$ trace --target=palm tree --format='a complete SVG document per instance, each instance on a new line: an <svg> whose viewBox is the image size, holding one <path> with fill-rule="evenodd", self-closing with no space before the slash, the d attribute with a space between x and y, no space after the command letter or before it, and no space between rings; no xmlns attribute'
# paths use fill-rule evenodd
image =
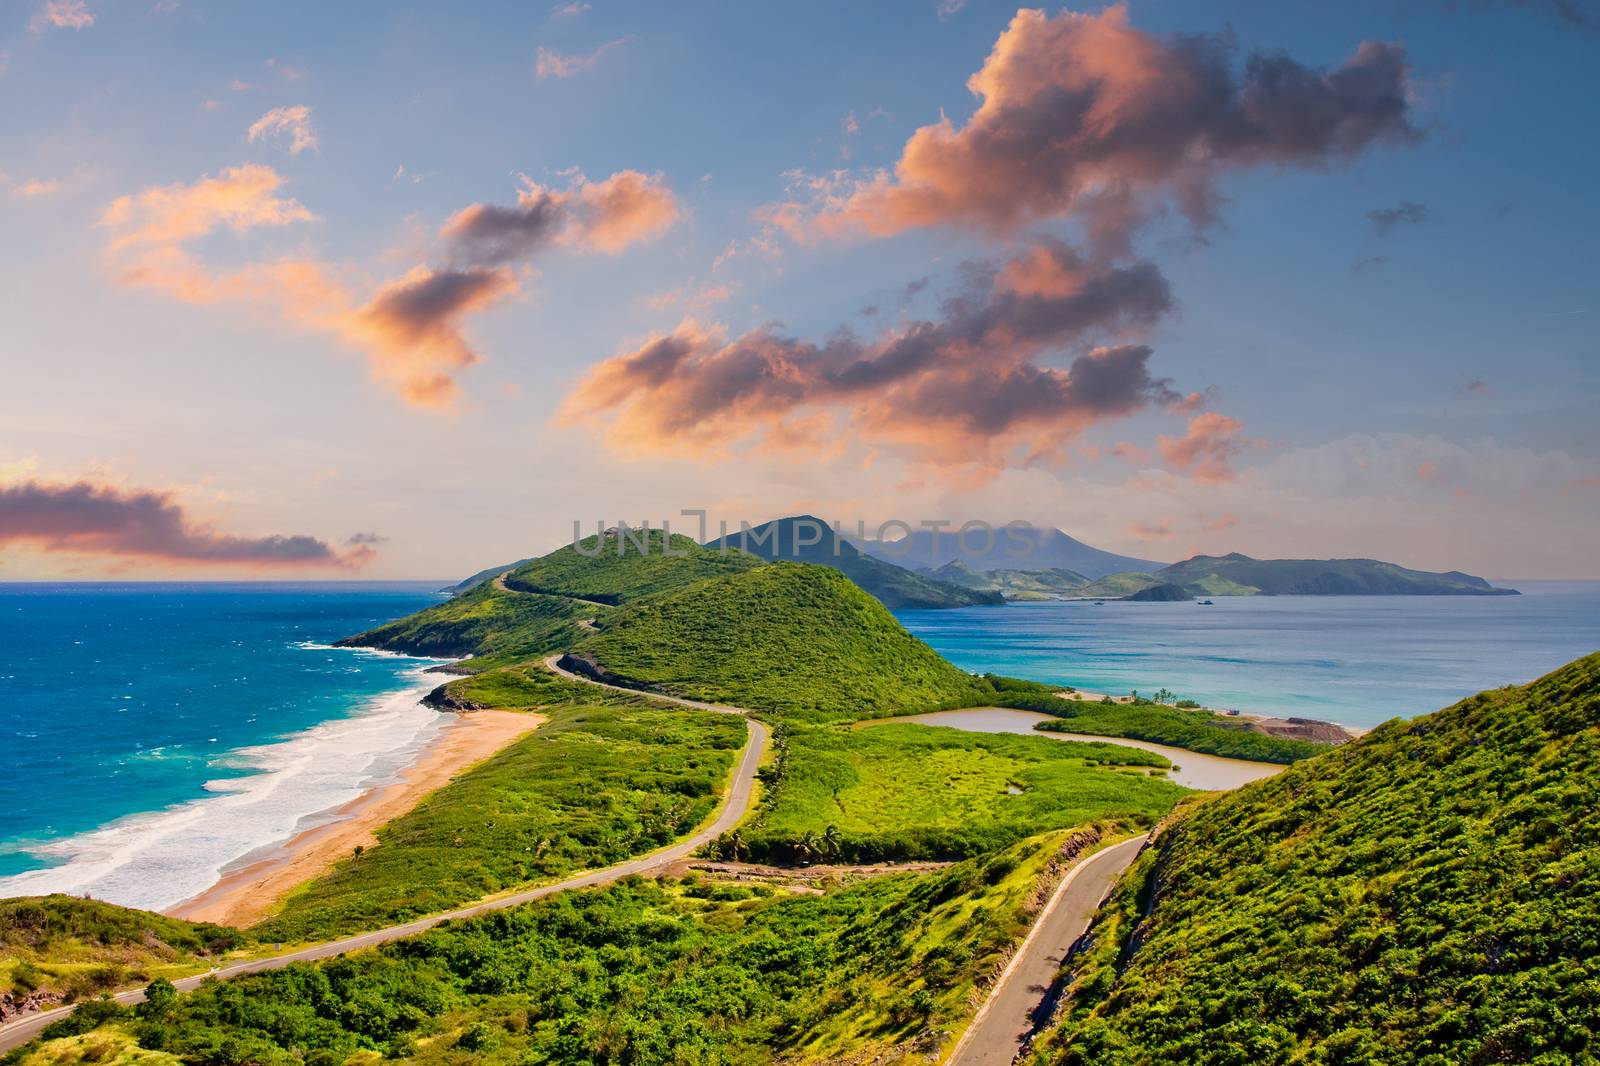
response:
<svg viewBox="0 0 1600 1066"><path fill-rule="evenodd" d="M837 860L841 856L843 839L842 834L836 825L830 824L826 829L822 837L823 842L824 854L831 859Z"/></svg>

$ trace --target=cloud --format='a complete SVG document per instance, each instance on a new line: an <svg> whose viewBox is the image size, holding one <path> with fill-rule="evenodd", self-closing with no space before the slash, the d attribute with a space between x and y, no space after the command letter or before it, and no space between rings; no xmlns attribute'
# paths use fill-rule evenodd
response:
<svg viewBox="0 0 1600 1066"><path fill-rule="evenodd" d="M1192 417L1185 434L1181 439L1162 434L1158 439L1158 447L1165 462L1171 468L1188 473L1195 481L1204 484L1214 484L1233 480L1236 475L1230 464L1235 456L1252 446L1251 442L1238 436L1243 424L1236 419L1216 412L1205 412Z"/></svg>
<svg viewBox="0 0 1600 1066"><path fill-rule="evenodd" d="M221 532L193 520L169 492L119 489L83 481L70 484L49 484L32 480L0 487L0 545L23 544L48 552L133 558L200 566L218 565L257 568L360 568L376 556L371 544L352 544L347 551L336 550L323 540L306 535L246 537Z"/></svg>
<svg viewBox="0 0 1600 1066"><path fill-rule="evenodd" d="M541 46L537 47L535 72L538 79L553 78L564 79L592 70L605 54L629 42L632 38L622 37L604 43L589 53L577 54L566 54Z"/></svg>
<svg viewBox="0 0 1600 1066"><path fill-rule="evenodd" d="M347 546L366 546L373 547L388 542L390 538L373 532L357 532L348 537L345 542Z"/></svg>
<svg viewBox="0 0 1600 1066"><path fill-rule="evenodd" d="M12 188L9 195L13 198L37 198L52 195L61 188L60 180L50 179L30 179L19 183Z"/></svg>
<svg viewBox="0 0 1600 1066"><path fill-rule="evenodd" d="M1172 532L1171 528L1165 523L1151 523L1143 521L1136 521L1127 526L1128 534L1138 539L1159 539L1171 536Z"/></svg>
<svg viewBox="0 0 1600 1066"><path fill-rule="evenodd" d="M629 242L657 234L677 216L676 201L659 177L624 170L597 184L578 176L569 188L551 191L529 184L517 207L478 204L456 214L439 233L444 262L416 267L363 299L341 271L308 259L286 258L218 271L199 261L187 250L190 243L225 225L237 233L314 219L309 209L279 193L284 179L270 167L246 164L197 181L153 188L112 201L101 222L111 233L107 253L120 282L153 288L188 303L210 305L228 302L261 307L299 327L325 333L366 354L371 375L414 406L448 410L458 399L457 373L480 360L464 333L467 320L518 291L520 282L509 265L553 242L601 252L616 252Z"/></svg>
<svg viewBox="0 0 1600 1066"><path fill-rule="evenodd" d="M967 0L937 0L936 12L940 21L946 20L956 15L966 6Z"/></svg>
<svg viewBox="0 0 1600 1066"><path fill-rule="evenodd" d="M594 367L562 405L559 422L611 421L615 443L626 450L718 455L738 440L812 448L834 415L842 419L841 433L943 466L991 470L1055 459L1087 427L1149 406L1177 402L1182 396L1149 371L1150 348L1135 344L1094 345L1092 340L1148 327L1172 308L1167 281L1149 262L1117 266L1087 261L1061 241L1045 240L1004 264L968 264L965 286L945 299L938 319L911 323L868 342L842 328L820 344L781 335L771 326L727 340L722 330L692 321ZM1065 368L1041 364L1040 357L1057 352L1077 352Z"/></svg>
<svg viewBox="0 0 1600 1066"><path fill-rule="evenodd" d="M550 244L559 243L615 254L634 242L659 235L679 218L678 202L661 175L622 170L599 182L590 182L580 174L566 189L550 189L526 179L514 207L476 203L456 213L439 233L459 258L479 266L497 265L523 258Z"/></svg>
<svg viewBox="0 0 1600 1066"><path fill-rule="evenodd" d="M551 20L557 20L574 18L590 10L592 5L581 0L573 0L573 2L564 3L552 8L550 15Z"/></svg>
<svg viewBox="0 0 1600 1066"><path fill-rule="evenodd" d="M281 141L286 134L290 139L289 152L296 155L306 150L317 151L318 143L311 121L311 108L304 105L273 108L256 121L248 128L248 142L253 143L264 140Z"/></svg>
<svg viewBox="0 0 1600 1066"><path fill-rule="evenodd" d="M1378 235L1386 235L1398 226L1405 225L1420 225L1426 220L1428 213L1426 206L1417 202L1403 201L1395 207L1374 209L1366 213L1366 218L1371 221Z"/></svg>
<svg viewBox="0 0 1600 1066"><path fill-rule="evenodd" d="M1207 532L1221 532L1237 527L1241 520L1234 514L1223 514L1214 519L1204 522L1201 528Z"/></svg>
<svg viewBox="0 0 1600 1066"><path fill-rule="evenodd" d="M737 285L732 283L697 285L691 281L673 289L646 297L645 304L653 310L678 310L690 314L704 313L717 304L728 301L737 289Z"/></svg>
<svg viewBox="0 0 1600 1066"><path fill-rule="evenodd" d="M1421 136L1410 120L1406 58L1401 45L1367 41L1337 68L1314 70L1282 54L1252 54L1236 74L1227 38L1198 35L1152 36L1128 25L1126 7L1117 4L1094 16L1067 11L1051 19L1038 10L1019 10L968 87L982 103L960 129L948 117L914 132L893 170L851 183L823 182L810 199L770 208L766 216L802 239L851 232L886 235L917 227L955 224L1007 235L1041 219L1075 216L1097 242L1125 246L1132 229L1167 198L1199 229L1216 224L1220 200L1214 182L1225 171L1261 166L1321 168L1349 159L1376 142L1413 143Z"/></svg>
<svg viewBox="0 0 1600 1066"><path fill-rule="evenodd" d="M1475 393L1486 393L1490 391L1488 383L1482 379L1478 379L1474 378L1466 382L1459 387L1462 392Z"/></svg>
<svg viewBox="0 0 1600 1066"><path fill-rule="evenodd" d="M1363 257L1351 265L1351 274L1360 274L1374 268L1382 266L1390 262L1392 257L1387 255L1380 255L1376 256Z"/></svg>
<svg viewBox="0 0 1600 1066"><path fill-rule="evenodd" d="M96 17L86 6L83 0L47 0L35 13L29 23L29 30L37 35L51 28L65 28L80 30L90 27L95 23Z"/></svg>

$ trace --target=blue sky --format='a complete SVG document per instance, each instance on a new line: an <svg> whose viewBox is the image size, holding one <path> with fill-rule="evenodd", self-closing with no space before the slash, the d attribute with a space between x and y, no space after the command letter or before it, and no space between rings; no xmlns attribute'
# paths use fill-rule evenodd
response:
<svg viewBox="0 0 1600 1066"><path fill-rule="evenodd" d="M1159 189L1120 263L1149 262L1165 277L1173 307L1153 319L1015 356L1023 366L1066 368L1090 345L1147 344L1149 373L1195 403L1148 399L1061 425L1011 423L996 437L941 431L938 417L895 409L900 393L772 407L770 396L684 421L653 417L689 392L639 392L556 419L593 376L691 320L730 341L762 328L818 346L847 327L864 346L945 314L940 299L1046 237L1085 247L1081 216L1064 208L1003 232L954 222L824 236L815 179L842 198L900 159L913 133L946 117L961 131L978 103L967 85L1016 18L1016 6L971 2L942 16L936 3L668 6L596 2L570 14L548 5L254 5L58 0L0 8L0 275L0 352L9 386L0 397L0 487L35 486L0 506L55 508L0 525L0 577L316 572L443 577L561 542L575 520L660 518L696 506L736 521L807 509L843 519L1029 518L1129 554L1367 555L1504 576L1600 576L1588 550L1600 518L1596 232L1599 22L1579 25L1542 3L1135 3L1125 10L1130 35L1164 43L1183 33L1230 39L1238 78L1250 53L1287 54L1312 72L1338 69L1363 41L1404 42L1408 143L1378 139L1350 152L1231 167L1218 174L1219 222L1199 234ZM451 399L424 410L373 378L374 357L345 328L292 322L281 295L188 299L127 279L110 205L245 167L279 181L267 197L315 217L286 224L218 222L180 247L214 279L240 277L256 263L316 262L357 307L412 270L461 267L443 227L469 204L512 205L531 180L575 220L534 253L503 266L506 288L453 320L478 362L449 370ZM627 171L671 199L671 220L633 224L620 248L591 235L584 193ZM62 528L61 491L86 482L107 514L145 493L171 509L137 545L114 530ZM793 447L774 446L770 425L819 413L835 419L828 433ZM215 540L294 534L326 545L283 558ZM297 107L316 146L295 152L289 126L250 140L253 123ZM804 208L799 232L769 221L784 202ZM1369 212L1421 205L1382 233ZM351 554L354 532L381 534L376 550ZM1161 442L1196 441L1199 459Z"/></svg>

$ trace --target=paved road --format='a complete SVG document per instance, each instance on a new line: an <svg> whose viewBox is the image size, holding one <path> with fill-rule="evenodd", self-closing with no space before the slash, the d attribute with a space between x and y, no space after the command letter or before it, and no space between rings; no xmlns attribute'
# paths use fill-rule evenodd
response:
<svg viewBox="0 0 1600 1066"><path fill-rule="evenodd" d="M1011 1066L1034 1025L1033 1016L1056 977L1066 953L1085 930L1113 883L1135 859L1148 836L1141 835L1093 853L1070 869L948 1060L945 1066Z"/></svg>
<svg viewBox="0 0 1600 1066"><path fill-rule="evenodd" d="M410 922L265 958L236 963L205 974L184 978L173 982L181 992L197 988L206 976L229 978L330 957L421 933L446 920L470 917L515 906L567 890L608 884L631 875L650 875L686 857L702 845L733 828L746 816L753 802L755 776L769 733L766 725L746 717L748 739L717 817L708 825L683 840L648 855L557 882ZM35 1038L43 1028L72 1012L71 1006L28 1015L0 1028L0 1054ZM743 715L740 709L668 697L655 697L696 708ZM119 1003L132 1004L143 1000L143 989L135 989L114 996ZM590 683L589 679L558 670L565 676Z"/></svg>

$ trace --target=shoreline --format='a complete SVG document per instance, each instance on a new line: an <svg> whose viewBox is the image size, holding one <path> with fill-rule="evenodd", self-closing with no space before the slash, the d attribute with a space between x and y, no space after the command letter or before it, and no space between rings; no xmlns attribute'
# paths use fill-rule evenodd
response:
<svg viewBox="0 0 1600 1066"><path fill-rule="evenodd" d="M204 891L163 911L170 917L244 928L262 920L296 887L322 874L358 847L373 847L378 828L414 808L424 797L449 783L457 774L486 759L546 722L546 716L512 711L486 710L455 714L396 780L369 788L358 797L327 813L333 819L299 832L252 861L247 855L235 869L223 868L218 880Z"/></svg>

